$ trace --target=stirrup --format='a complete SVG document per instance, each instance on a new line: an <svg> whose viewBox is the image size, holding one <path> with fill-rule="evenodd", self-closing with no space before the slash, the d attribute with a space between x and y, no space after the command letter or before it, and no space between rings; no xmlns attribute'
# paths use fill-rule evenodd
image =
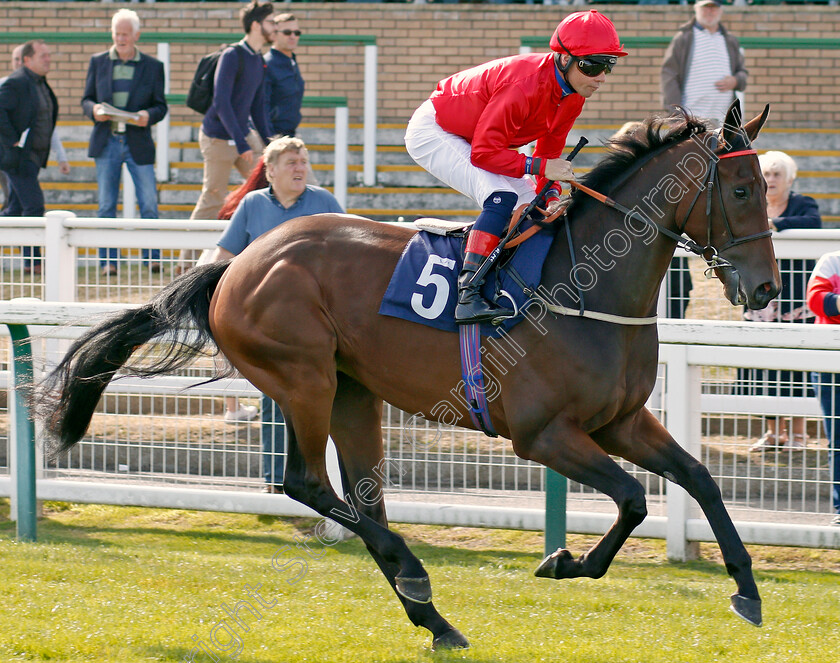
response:
<svg viewBox="0 0 840 663"><path fill-rule="evenodd" d="M491 325L497 326L503 324L506 320L518 317L520 313L519 309L515 300L508 291L501 289L499 292L500 296L507 298L513 305L513 311L511 315L502 315L498 316L491 321Z"/></svg>

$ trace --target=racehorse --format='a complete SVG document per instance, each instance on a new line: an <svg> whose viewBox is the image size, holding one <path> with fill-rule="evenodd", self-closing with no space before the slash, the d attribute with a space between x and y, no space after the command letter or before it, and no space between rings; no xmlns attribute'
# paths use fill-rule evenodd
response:
<svg viewBox="0 0 840 663"><path fill-rule="evenodd" d="M743 126L735 101L721 130L712 131L691 116L646 120L637 131L611 141L610 152L583 180L587 187L625 201L616 209L576 191L567 213L566 232L555 232L542 273L540 292L527 319L509 331L509 340L523 350L511 363L499 345L485 345L485 359L508 368L489 378L499 395L488 403L492 425L511 442L516 454L611 496L618 508L617 520L595 545L577 558L562 549L545 558L535 573L548 578L602 577L630 533L647 516L644 488L609 456L618 456L682 486L702 507L720 546L727 570L737 585L731 609L756 626L761 624L761 604L749 557L707 469L677 444L645 405L656 379L658 348L655 314L659 290L679 237L704 256L731 303L762 309L779 293L780 280L769 232L763 180L752 145L770 109ZM284 489L289 496L358 534L397 594L411 622L431 631L434 649L469 647L467 639L435 610L428 574L400 536L388 530L378 469L384 457L381 429L383 400L433 421L461 378L458 335L376 313L400 254L416 230L333 213L290 220L262 236L231 261L197 267L174 281L146 304L112 316L79 338L39 390L46 432L63 452L83 437L102 391L120 368L154 376L185 365L211 341L252 384L277 402L287 420L289 444ZM331 489L324 462L328 435L337 445L342 473L344 499ZM168 352L129 366L132 352L150 340L168 341ZM447 423L474 428L466 408L446 408ZM553 297L555 306L565 306L574 316L548 312ZM589 272L581 268L580 254L589 256Z"/></svg>

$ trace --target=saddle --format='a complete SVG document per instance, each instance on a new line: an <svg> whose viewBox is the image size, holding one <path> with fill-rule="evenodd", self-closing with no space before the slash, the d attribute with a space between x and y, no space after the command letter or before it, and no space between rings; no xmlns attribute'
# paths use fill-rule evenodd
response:
<svg viewBox="0 0 840 663"><path fill-rule="evenodd" d="M565 214L567 208L571 201L571 196L565 196L561 201L560 207L553 213L549 215L541 210L532 212L531 217L535 222L532 226L508 241L505 246L506 249L514 248ZM469 232L474 222L452 221L431 217L417 218L413 223L416 228L438 235L449 236L462 236ZM527 206L523 204L515 209L508 226L507 233L509 233L518 226L522 215ZM540 219L534 215L540 213L546 218Z"/></svg>

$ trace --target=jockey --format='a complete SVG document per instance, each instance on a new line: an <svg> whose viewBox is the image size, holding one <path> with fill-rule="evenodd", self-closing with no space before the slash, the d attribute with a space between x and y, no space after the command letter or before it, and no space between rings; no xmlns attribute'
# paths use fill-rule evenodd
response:
<svg viewBox="0 0 840 663"><path fill-rule="evenodd" d="M455 314L457 324L475 324L514 313L485 300L473 275L496 246L517 204L528 203L535 197L535 187L529 175L536 176L538 190L549 180L568 181L575 179L570 163L560 157L568 134L588 98L599 89L619 57L625 55L612 22L596 10L570 14L558 26L550 40L551 53L519 55L492 61L453 75L439 82L431 97L418 108L408 123L405 141L408 153L420 166L452 188L475 200L482 209L469 234L464 265L458 280L458 302ZM552 189L547 197L549 213L559 208L559 190ZM533 158L517 152L517 148L536 140Z"/></svg>

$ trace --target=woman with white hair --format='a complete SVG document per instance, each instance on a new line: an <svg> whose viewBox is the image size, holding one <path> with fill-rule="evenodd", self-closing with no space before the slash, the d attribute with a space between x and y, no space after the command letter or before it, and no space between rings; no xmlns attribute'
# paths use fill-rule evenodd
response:
<svg viewBox="0 0 840 663"><path fill-rule="evenodd" d="M788 155L779 151L770 151L759 156L760 167L767 186L767 212L772 230L780 232L790 229L822 228L822 224L818 206L813 198L793 192L792 186L797 174L796 162ZM808 279L816 261L799 259L779 259L779 267L782 283L781 295L762 311L746 311L744 317L749 320L777 322L814 322L814 317L805 302ZM750 392L760 395L788 397L814 397L807 374L799 371L752 370L740 372L750 381ZM808 440L805 429L805 417L790 417L790 436L787 431L787 418L768 417L766 433L749 449L756 452L784 446L794 449L804 449Z"/></svg>

